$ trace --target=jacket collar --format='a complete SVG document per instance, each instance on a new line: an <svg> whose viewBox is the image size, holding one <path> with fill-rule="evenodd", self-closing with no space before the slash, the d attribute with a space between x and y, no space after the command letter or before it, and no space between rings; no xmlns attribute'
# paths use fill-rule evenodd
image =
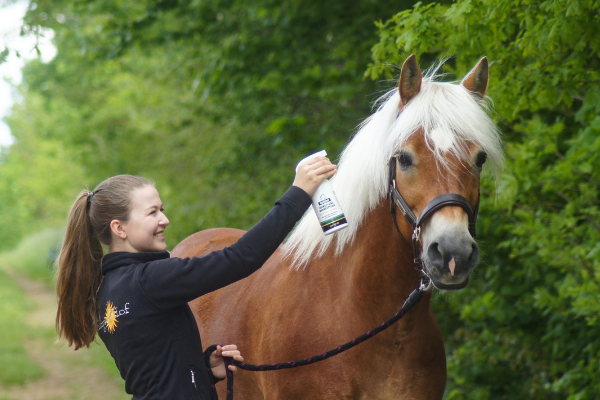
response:
<svg viewBox="0 0 600 400"><path fill-rule="evenodd" d="M131 265L135 265L152 261L170 258L170 252L166 251L161 251L159 252L142 252L138 253L124 252L114 252L105 255L102 260L102 274L106 275L107 272L117 268Z"/></svg>

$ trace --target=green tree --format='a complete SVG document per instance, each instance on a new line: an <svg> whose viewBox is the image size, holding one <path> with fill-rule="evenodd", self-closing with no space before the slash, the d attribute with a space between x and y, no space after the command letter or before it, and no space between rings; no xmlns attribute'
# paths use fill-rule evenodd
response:
<svg viewBox="0 0 600 400"><path fill-rule="evenodd" d="M30 90L38 90L49 106L56 101L68 104L76 117L65 125L48 127L54 137L67 144L75 161L83 167L90 186L111 175L122 173L142 174L155 180L172 221L169 243L174 244L192 232L216 226L250 227L292 181L294 164L309 152L324 148L335 158L357 124L369 114L378 83L362 78L369 61L370 48L377 39L374 21L388 18L413 2L344 1L337 0L323 4L316 1L158 1L100 1L40 0L28 11L26 30L36 31L41 27L54 29L58 54L48 65L32 68L24 78Z"/></svg>
<svg viewBox="0 0 600 400"><path fill-rule="evenodd" d="M72 158L68 147L49 132L49 126L56 127L72 123L69 119L74 117L69 106L59 101L53 102L51 108L47 108L44 99L39 94L22 88L22 92L28 104L16 104L8 121L16 141L9 149L2 150L0 166L0 249L10 248L17 244L24 235L49 227L61 226L64 222L69 208L83 181L83 168Z"/></svg>
<svg viewBox="0 0 600 400"><path fill-rule="evenodd" d="M600 396L600 203L598 194L600 179L600 3L596 1L458 0L451 5L418 4L379 25L380 42L373 47L373 61L367 72L369 77L393 76L395 71L387 66L413 53L425 60L451 56L444 69L460 78L480 56L486 55L492 63L488 95L493 99L498 123L505 135L507 163L504 173L495 187L493 181L484 184L480 228L485 260L467 289L458 293L438 296L434 306L446 338L449 366L448 399L596 399Z"/></svg>

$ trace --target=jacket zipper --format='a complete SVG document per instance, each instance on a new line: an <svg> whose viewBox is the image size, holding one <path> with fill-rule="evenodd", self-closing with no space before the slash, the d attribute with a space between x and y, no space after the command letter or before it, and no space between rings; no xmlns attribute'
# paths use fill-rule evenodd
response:
<svg viewBox="0 0 600 400"><path fill-rule="evenodd" d="M193 386L197 389L195 381L195 375L193 370L190 370L191 374L191 382L195 385Z"/></svg>

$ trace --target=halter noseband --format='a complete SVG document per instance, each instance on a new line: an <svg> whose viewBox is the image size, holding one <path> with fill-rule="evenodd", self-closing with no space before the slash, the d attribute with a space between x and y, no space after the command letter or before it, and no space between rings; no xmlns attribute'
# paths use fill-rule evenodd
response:
<svg viewBox="0 0 600 400"><path fill-rule="evenodd" d="M430 217L438 210L447 206L458 206L464 209L468 216L469 224L469 232L474 239L476 236L476 222L478 214L479 204L479 194L474 210L466 198L461 195L453 193L447 193L436 197L424 208L419 217L416 217L412 210L409 206L396 187L395 181L397 157L392 157L389 162L390 192L389 190L390 204L390 210L394 224L398 232L403 236L399 228L396 218L395 205L399 208L405 219L413 229L412 239L414 254L414 260L415 264L420 264L419 247L421 227L426 220Z"/></svg>

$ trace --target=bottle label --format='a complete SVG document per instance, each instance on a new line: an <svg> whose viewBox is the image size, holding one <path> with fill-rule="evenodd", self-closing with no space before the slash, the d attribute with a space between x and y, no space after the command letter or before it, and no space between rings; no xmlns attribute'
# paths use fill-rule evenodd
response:
<svg viewBox="0 0 600 400"><path fill-rule="evenodd" d="M313 207L316 213L321 226L324 233L326 233L334 228L347 224L347 222L331 185L328 181L324 181L317 190L317 191L313 197Z"/></svg>
<svg viewBox="0 0 600 400"><path fill-rule="evenodd" d="M320 223L323 231L326 235L338 230L345 228L347 226L347 222L331 185L329 181L325 180L321 184L312 198L313 207ZM318 156L327 156L326 150L322 150L307 157L300 161L296 168L296 173L297 172L299 165L306 161Z"/></svg>

